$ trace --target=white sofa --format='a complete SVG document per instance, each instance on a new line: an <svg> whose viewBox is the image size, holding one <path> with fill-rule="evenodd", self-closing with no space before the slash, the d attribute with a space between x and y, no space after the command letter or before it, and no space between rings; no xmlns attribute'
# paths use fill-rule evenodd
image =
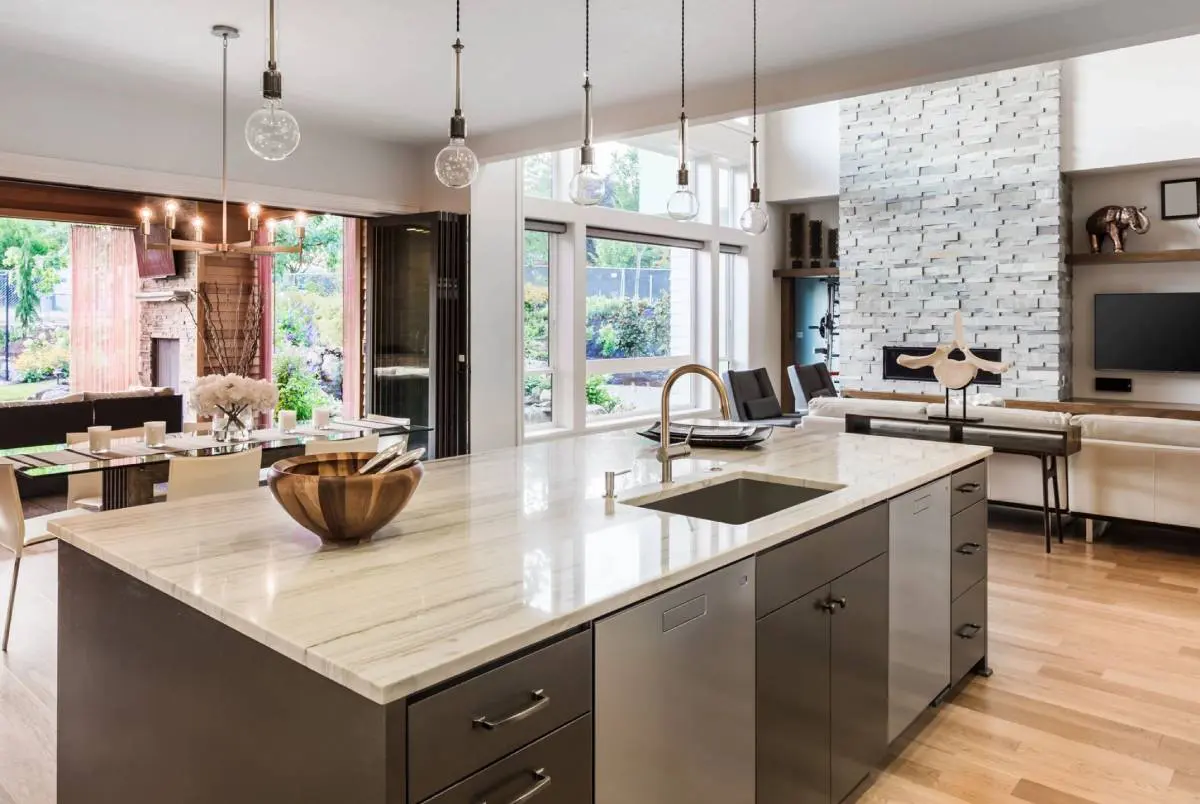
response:
<svg viewBox="0 0 1200 804"><path fill-rule="evenodd" d="M944 413L944 405L937 403L841 398L816 398L809 403L809 413L802 421L802 429L815 432L844 431L844 417L846 413L870 413L878 415L919 415ZM1020 455L996 454L988 462L988 479L989 499L995 502L1041 507L1043 503L1040 466L1036 458ZM985 423L1036 426L1068 424L1069 414L1004 408L969 406L967 416L982 418ZM1071 510L1070 491L1075 479L1065 482L1064 465L1060 462L1060 499L1063 509Z"/></svg>
<svg viewBox="0 0 1200 804"><path fill-rule="evenodd" d="M1060 467L1062 507L1087 520L1087 539L1093 540L1094 520L1126 519L1166 525L1200 528L1200 422L1170 419L1090 414L1082 415L992 407L968 407L968 414L990 423L1034 426L1073 423L1081 426L1082 450L1069 458L1065 474ZM842 398L820 398L812 400L801 427L810 432L844 431L845 413L912 415L943 412L943 405L901 401ZM995 454L989 461L989 499L996 502L1041 507L1040 469L1035 459L1024 456Z"/></svg>

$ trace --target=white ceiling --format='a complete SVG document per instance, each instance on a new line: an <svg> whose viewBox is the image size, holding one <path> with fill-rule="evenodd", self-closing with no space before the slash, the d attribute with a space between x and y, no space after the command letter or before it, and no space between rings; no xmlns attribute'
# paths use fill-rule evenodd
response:
<svg viewBox="0 0 1200 804"><path fill-rule="evenodd" d="M307 115L378 138L424 143L443 137L452 104L453 3L449 0L280 0L280 65L285 77L285 102L303 122ZM28 53L30 65L50 56L119 91L139 94L173 92L186 98L210 99L218 86L220 47L207 31L213 23L235 24L244 36L231 45L231 92L242 101L253 99L265 57L265 0L4 0L0 47ZM583 0L464 0L465 110L473 135L495 134L578 113L581 95ZM1091 5L1102 0L760 0L760 71L781 74L809 65L905 46ZM593 4L592 70L598 108L672 96L679 84L679 4L673 0L597 0ZM749 78L751 0L692 0L688 5L688 85L698 88ZM1086 11L1078 12L1078 26L1091 25ZM1161 0L1141 0L1129 13Z"/></svg>

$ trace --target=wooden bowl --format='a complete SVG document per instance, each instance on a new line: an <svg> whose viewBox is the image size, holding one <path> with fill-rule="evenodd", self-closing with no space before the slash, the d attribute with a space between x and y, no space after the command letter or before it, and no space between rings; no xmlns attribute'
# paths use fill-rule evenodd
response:
<svg viewBox="0 0 1200 804"><path fill-rule="evenodd" d="M358 543L371 537L405 508L423 477L424 467L419 463L405 469L383 474L357 475L358 468L374 457L374 453L333 453L293 457L276 462L269 470L268 483L277 501L297 523L317 535L326 543Z"/></svg>

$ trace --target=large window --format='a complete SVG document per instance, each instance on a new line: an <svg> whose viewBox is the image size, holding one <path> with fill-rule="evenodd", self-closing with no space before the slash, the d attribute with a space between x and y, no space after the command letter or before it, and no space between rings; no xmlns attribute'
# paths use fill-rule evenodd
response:
<svg viewBox="0 0 1200 804"><path fill-rule="evenodd" d="M274 378L280 390L281 406L298 412L301 419L309 419L314 408L339 407L343 396L344 357L343 352L343 290L344 218L332 215L314 215L307 220L303 253L276 255L273 259L273 309L274 329L272 366ZM298 243L293 221L289 219L278 223L275 242L281 245Z"/></svg>
<svg viewBox="0 0 1200 804"><path fill-rule="evenodd" d="M71 313L70 252L70 224L7 218L0 218L0 300L4 304L3 333L4 360L0 376L0 402L66 395L70 370L70 319Z"/></svg>
<svg viewBox="0 0 1200 804"><path fill-rule="evenodd" d="M547 152L527 157L523 160L523 173L524 195L530 197L548 199L552 198L554 193L555 154Z"/></svg>
<svg viewBox="0 0 1200 804"><path fill-rule="evenodd" d="M690 360L694 350L693 312L696 257L693 249L589 236L587 240L586 302L587 420L627 416L657 410L660 390L672 368ZM692 382L679 384L672 398L673 405L689 406L693 403Z"/></svg>
<svg viewBox="0 0 1200 804"><path fill-rule="evenodd" d="M523 307L524 323L523 347L525 372L524 379L524 418L526 430L535 430L552 426L554 421L553 398L554 370L553 372L551 329L552 325L551 286L552 247L555 236L549 231L526 230L524 238L524 256L523 271L524 303Z"/></svg>

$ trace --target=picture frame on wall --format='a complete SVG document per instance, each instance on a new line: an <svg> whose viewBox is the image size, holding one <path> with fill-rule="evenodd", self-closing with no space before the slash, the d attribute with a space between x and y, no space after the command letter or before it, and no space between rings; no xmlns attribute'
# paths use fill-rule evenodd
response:
<svg viewBox="0 0 1200 804"><path fill-rule="evenodd" d="M1167 220L1195 219L1200 218L1200 178L1161 181L1161 220Z"/></svg>

